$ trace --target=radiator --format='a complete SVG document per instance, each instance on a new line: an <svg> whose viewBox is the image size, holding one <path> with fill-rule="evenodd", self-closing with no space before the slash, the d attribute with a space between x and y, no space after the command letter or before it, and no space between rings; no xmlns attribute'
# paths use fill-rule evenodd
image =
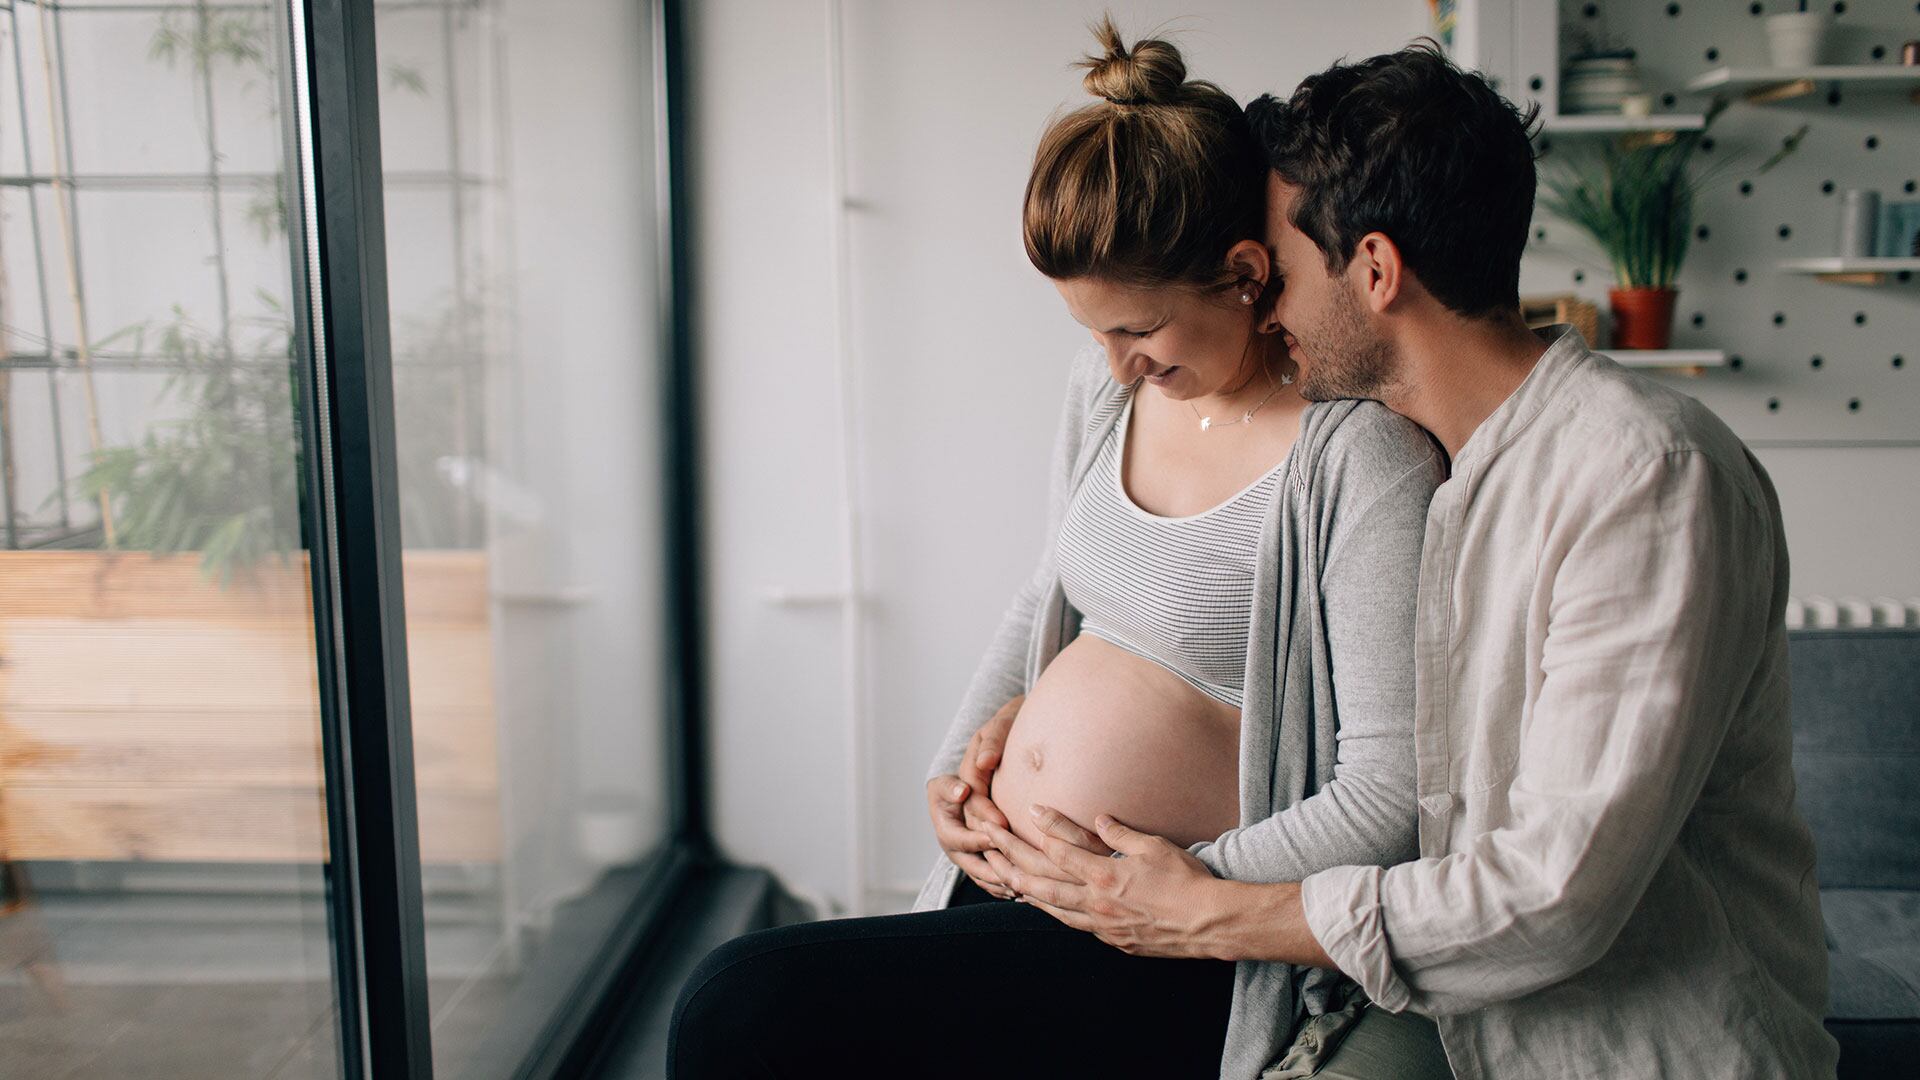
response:
<svg viewBox="0 0 1920 1080"><path fill-rule="evenodd" d="M1920 627L1920 598L1897 599L1890 597L1876 597L1869 599L1854 597L1832 598L1815 595L1789 598L1785 613L1787 629L1894 628Z"/></svg>

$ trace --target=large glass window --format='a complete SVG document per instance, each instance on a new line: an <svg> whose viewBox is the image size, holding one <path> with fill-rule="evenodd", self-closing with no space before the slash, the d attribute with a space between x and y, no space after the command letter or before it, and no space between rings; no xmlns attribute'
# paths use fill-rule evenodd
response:
<svg viewBox="0 0 1920 1080"><path fill-rule="evenodd" d="M340 5L280 0L15 0L0 3L0 1075L312 1078L394 1074L396 1026L428 1039L438 1077L513 1076L554 1053L661 865L670 826L662 620L665 599L653 18L649 5L616 0L360 0ZM386 291L394 413L390 461L377 390L355 417L306 388L308 372L378 384L388 368L356 345L318 358L305 320L365 319L369 307L309 296L344 270L317 257L383 205ZM379 657L350 647L387 602L366 603L368 534L374 551L399 550L408 711L350 710L342 686L385 686ZM341 170L340 150L375 117L369 102L341 94L340 29L374 26L382 182L376 192ZM365 957L379 953L384 986L411 983L412 918L425 922L426 1017L360 1008ZM398 525L330 532L347 487L397 478ZM397 753L399 723L411 723L412 787L354 791L338 761ZM327 23L332 83L301 65L296 27ZM318 216L302 213L312 145L332 148ZM400 870L344 840L391 827ZM348 544L359 554L357 585L330 577ZM302 440L312 415L333 440Z"/></svg>

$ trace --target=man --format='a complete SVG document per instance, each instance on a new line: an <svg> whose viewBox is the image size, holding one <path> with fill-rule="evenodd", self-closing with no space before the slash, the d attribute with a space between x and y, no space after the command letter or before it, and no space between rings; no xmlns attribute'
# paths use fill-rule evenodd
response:
<svg viewBox="0 0 1920 1080"><path fill-rule="evenodd" d="M1339 968L1373 999L1354 1031L1431 1016L1456 1077L1832 1077L1837 1047L1825 1030L1826 964L1810 835L1793 808L1784 623L1788 554L1771 482L1736 437L1699 404L1596 356L1565 326L1536 336L1518 317L1518 269L1533 207L1535 172L1524 119L1484 83L1422 47L1330 68L1304 82L1286 103L1264 96L1247 111L1271 161L1269 239L1284 283L1273 313L1303 365L1308 398L1373 397L1424 426L1448 451L1452 472L1431 503L1420 577L1415 659L1420 860L1389 868L1343 866L1292 884L1219 881L1194 854L1102 816L1097 837L1126 859L1098 858L1094 838L1053 810L1037 810L1051 843L989 856L1000 878L1027 900L1131 953L1261 960ZM1414 1067L1348 1065L1340 1075L1407 1076ZM986 772L970 759L963 775L983 791ZM1004 723L982 735L986 764ZM1418 1029L1396 1045L1418 1054Z"/></svg>

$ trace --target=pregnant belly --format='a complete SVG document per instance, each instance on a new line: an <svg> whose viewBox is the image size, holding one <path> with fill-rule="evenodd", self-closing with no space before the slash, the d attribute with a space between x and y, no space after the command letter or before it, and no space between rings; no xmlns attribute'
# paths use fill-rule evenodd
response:
<svg viewBox="0 0 1920 1080"><path fill-rule="evenodd" d="M1102 811L1134 828L1165 837L1183 846L1215 838L1238 824L1238 710L1205 694L1161 666L1092 635L1082 634L1058 654L1028 693L1010 733L989 793L1019 836L1038 847L1041 837L1027 810L1035 802L1060 811L1089 830Z"/></svg>

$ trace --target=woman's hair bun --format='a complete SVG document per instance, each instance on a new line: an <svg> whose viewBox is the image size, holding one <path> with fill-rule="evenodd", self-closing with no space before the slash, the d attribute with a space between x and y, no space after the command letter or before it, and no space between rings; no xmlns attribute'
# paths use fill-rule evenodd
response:
<svg viewBox="0 0 1920 1080"><path fill-rule="evenodd" d="M1158 39L1139 40L1129 50L1109 18L1090 28L1100 46L1081 61L1086 89L1104 100L1088 102L1052 119L1039 141L1023 202L1021 231L1029 259L1045 276L1060 281L1084 277L1139 286L1214 290L1233 282L1223 256L1239 241L1260 237L1264 229L1267 167L1240 105L1216 84L1187 77L1186 65L1175 46Z"/></svg>
<svg viewBox="0 0 1920 1080"><path fill-rule="evenodd" d="M1168 42L1153 38L1140 39L1129 50L1108 15L1092 28L1103 54L1085 56L1078 65L1088 69L1082 84L1089 93L1117 104L1132 105L1166 104L1175 100L1186 80L1186 66L1177 48Z"/></svg>

